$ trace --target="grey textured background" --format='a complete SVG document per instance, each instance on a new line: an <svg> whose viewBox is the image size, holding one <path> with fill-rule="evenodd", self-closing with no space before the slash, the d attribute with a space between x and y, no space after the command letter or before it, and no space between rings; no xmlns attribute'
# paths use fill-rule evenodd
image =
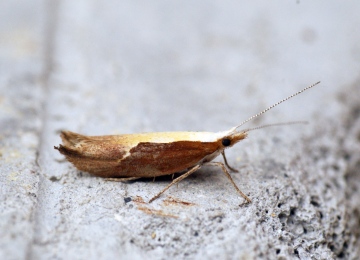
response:
<svg viewBox="0 0 360 260"><path fill-rule="evenodd" d="M78 1L4 0L0 5L0 259L139 259L143 258L242 259L274 258L279 259L356 259L360 254L360 172L360 21L358 1L252 1L246 4L235 1ZM229 162L241 171L231 175L239 186L254 202L246 206L221 171L215 167L205 167L172 188L152 204L144 203L170 182L171 178L124 183L114 183L79 172L52 148L60 143L59 131L65 129L91 135L161 131L217 131L226 130L282 98L320 79L322 84L282 105L246 126L297 120L308 120L311 124L270 128L251 132L249 138L227 152ZM132 202L124 203L126 197L132 197Z"/></svg>

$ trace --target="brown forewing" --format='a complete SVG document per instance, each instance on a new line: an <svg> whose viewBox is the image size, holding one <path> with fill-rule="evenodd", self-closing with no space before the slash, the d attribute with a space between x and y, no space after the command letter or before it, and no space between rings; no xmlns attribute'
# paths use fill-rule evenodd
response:
<svg viewBox="0 0 360 260"><path fill-rule="evenodd" d="M133 147L129 151L129 147L117 143L91 139L71 142L62 135L64 144L57 148L72 163L80 170L102 177L151 177L165 175L175 173L186 169L196 164L208 155L214 153L219 148L219 144L215 142L183 141L179 141L167 143L160 143L142 142Z"/></svg>
<svg viewBox="0 0 360 260"><path fill-rule="evenodd" d="M116 167L116 171L112 175L113 177L128 176L150 177L170 174L182 171L196 164L208 155L213 153L218 150L219 146L216 142L207 142L185 141L175 141L177 142L165 143L150 143L144 142L139 144L130 150L130 155L121 161L121 163Z"/></svg>

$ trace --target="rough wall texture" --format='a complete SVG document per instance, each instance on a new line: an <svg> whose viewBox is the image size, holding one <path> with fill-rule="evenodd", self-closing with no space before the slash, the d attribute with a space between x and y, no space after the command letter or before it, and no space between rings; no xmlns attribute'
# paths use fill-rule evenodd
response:
<svg viewBox="0 0 360 260"><path fill-rule="evenodd" d="M115 1L9 1L0 4L0 194L0 259L137 259L146 258L161 259L174 258L281 259L357 259L360 255L360 193L360 140L359 20L356 1L342 3L330 0L326 5L301 2L259 1L246 5L231 1L159 1L155 4L140 0L122 4ZM145 202L171 181L172 176L128 183L107 182L74 169L52 146L60 144L59 130L66 129L92 135L156 131L217 131L226 130L275 102L318 80L322 80L321 85L282 105L254 121L254 125L306 119L310 124L257 130L250 133L249 138L227 151L228 161L241 172L231 174L239 187L254 201L245 205L219 168L205 167L172 188L151 204Z"/></svg>

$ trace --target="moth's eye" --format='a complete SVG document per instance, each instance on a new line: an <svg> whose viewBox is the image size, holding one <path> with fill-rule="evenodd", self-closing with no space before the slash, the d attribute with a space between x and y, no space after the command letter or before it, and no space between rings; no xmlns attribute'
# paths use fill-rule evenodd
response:
<svg viewBox="0 0 360 260"><path fill-rule="evenodd" d="M225 146L229 146L231 144L231 140L227 138L224 138L222 141L222 145Z"/></svg>

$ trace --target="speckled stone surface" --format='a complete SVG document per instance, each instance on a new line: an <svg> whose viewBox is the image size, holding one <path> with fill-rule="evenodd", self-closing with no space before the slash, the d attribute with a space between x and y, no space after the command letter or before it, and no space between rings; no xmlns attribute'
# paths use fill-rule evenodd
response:
<svg viewBox="0 0 360 260"><path fill-rule="evenodd" d="M360 193L360 31L359 5L356 1L316 3L300 1L257 1L247 4L230 1L135 1L119 3L115 1L15 1L5 0L0 5L0 259L217 259L359 259ZM84 134L93 135L162 131L220 131L227 130L270 105L320 79L320 85L285 103L243 127L306 119L310 124L268 128L250 132L248 138L227 151L228 162L240 171L232 175L239 188L254 200L246 205L219 168L204 167L172 188L150 205L146 202L171 181L171 176L127 183L109 182L77 170L52 147L60 143L59 131L66 129Z"/></svg>

